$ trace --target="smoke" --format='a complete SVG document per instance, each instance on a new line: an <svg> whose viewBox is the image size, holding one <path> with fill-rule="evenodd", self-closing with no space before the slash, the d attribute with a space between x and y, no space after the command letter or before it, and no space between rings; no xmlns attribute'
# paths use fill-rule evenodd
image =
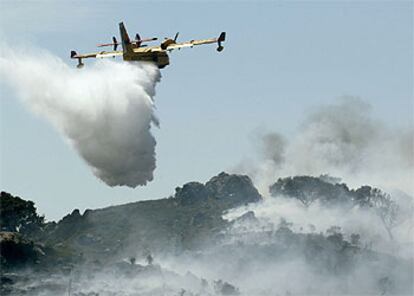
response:
<svg viewBox="0 0 414 296"><path fill-rule="evenodd" d="M118 63L106 60L99 60L95 63L91 63L81 70L67 65L59 58L43 50L20 51L2 46L0 57L0 77L12 86L26 105L35 113L49 120L92 169L93 174L110 186L123 185L134 187L146 184L153 179L153 172L156 166L155 151L156 142L151 132L152 124L159 125L154 115L154 103L155 87L160 78L160 72L154 65L142 63Z"/></svg>
<svg viewBox="0 0 414 296"><path fill-rule="evenodd" d="M414 190L412 183L414 176L414 135L412 127L405 129L390 128L378 119L374 118L371 113L371 106L359 98L351 97L342 97L333 104L321 106L308 114L295 135L291 135L288 139L276 132L261 135L260 161L251 162L246 161L237 167L236 171L246 173L252 177L263 194L267 195L269 185L273 183L279 177L298 175L315 175L328 174L334 176L341 176L349 184L354 187L367 184L386 189L398 189L413 194Z"/></svg>

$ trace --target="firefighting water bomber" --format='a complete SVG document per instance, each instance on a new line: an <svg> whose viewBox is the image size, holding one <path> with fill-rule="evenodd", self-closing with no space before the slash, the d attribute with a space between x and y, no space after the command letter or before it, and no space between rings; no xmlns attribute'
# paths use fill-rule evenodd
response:
<svg viewBox="0 0 414 296"><path fill-rule="evenodd" d="M169 65L169 59L168 52L186 47L191 47L198 45L217 43L217 51L221 52L224 48L222 44L225 41L226 33L222 32L218 38L205 39L199 40L193 40L181 43L177 43L177 40L179 33L177 32L174 38L165 38L163 42L157 46L149 46L143 43L159 40L157 37L141 39L140 35L137 33L134 40L131 40L122 21L119 26L121 40L120 44L114 36L112 39L112 43L100 44L96 46L100 47L113 46L113 51L106 51L84 54L79 54L75 51L71 51L71 58L78 60L77 68L82 68L84 65L82 60L88 58L103 58L121 56L124 61L145 61L154 63L161 69ZM122 47L122 50L117 50L119 43Z"/></svg>

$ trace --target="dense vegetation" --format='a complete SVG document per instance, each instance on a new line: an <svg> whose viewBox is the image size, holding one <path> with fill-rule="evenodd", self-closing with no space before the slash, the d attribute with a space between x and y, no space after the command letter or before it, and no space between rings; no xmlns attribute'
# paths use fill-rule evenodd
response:
<svg viewBox="0 0 414 296"><path fill-rule="evenodd" d="M38 215L35 207L33 202L24 200L19 197L15 196L5 192L1 192L0 197L0 223L1 231L16 232L29 236L36 234L44 225L44 217Z"/></svg>

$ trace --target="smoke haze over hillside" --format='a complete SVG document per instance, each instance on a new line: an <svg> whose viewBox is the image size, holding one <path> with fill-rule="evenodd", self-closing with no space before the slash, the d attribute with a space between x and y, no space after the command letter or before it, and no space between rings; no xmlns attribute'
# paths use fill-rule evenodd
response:
<svg viewBox="0 0 414 296"><path fill-rule="evenodd" d="M156 142L150 130L152 124L158 124L154 114L154 103L155 87L160 78L160 72L154 65L141 63L117 63L106 60L99 60L95 63L91 63L81 70L69 66L57 57L43 50L31 49L30 53L1 46L0 69L1 79L6 81L13 87L30 110L50 121L85 161L96 176L110 186L123 185L133 187L146 184L153 179L153 172L156 166L155 153Z"/></svg>
<svg viewBox="0 0 414 296"><path fill-rule="evenodd" d="M328 174L332 176L339 176L352 186L359 186L363 184L370 184L381 188L402 190L412 195L414 191L412 180L414 179L414 134L412 126L400 129L390 127L371 115L371 106L359 98L351 97L342 97L332 104L321 106L309 112L296 133L287 137L277 132L263 133L259 135L260 151L260 160L247 160L237 167L236 171L246 173L253 177L263 194L267 195L267 187L279 177L295 175L315 175Z"/></svg>

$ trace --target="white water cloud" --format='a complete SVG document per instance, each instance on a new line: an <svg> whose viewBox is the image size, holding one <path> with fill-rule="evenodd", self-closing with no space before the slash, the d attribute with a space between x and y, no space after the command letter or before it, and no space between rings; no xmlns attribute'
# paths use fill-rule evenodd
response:
<svg viewBox="0 0 414 296"><path fill-rule="evenodd" d="M30 54L2 46L0 58L0 77L12 86L29 109L48 120L57 128L89 166L94 174L110 186L123 185L133 187L146 184L153 179L153 172L156 166L155 151L156 142L151 132L151 124L158 124L154 114L154 103L155 87L160 78L160 71L153 64L133 63L118 63L106 60L99 60L80 70L69 66L60 59L45 51L32 49Z"/></svg>

